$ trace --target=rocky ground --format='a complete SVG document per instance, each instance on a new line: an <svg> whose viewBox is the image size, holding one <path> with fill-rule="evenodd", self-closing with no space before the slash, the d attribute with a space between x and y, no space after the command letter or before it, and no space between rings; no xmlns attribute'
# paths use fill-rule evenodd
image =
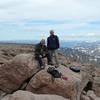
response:
<svg viewBox="0 0 100 100"><path fill-rule="evenodd" d="M91 65L82 65L76 62L70 62L64 55L60 54L59 53L59 58L60 66L57 70L62 73L64 77L67 77L67 80L61 79L63 78L58 78L54 79L47 71L47 68L52 66L48 66L46 63L46 66L44 70L39 70L37 62L34 58L34 46L32 45L12 44L0 44L0 100L45 100L100 100L100 68L96 68L95 66ZM70 70L68 66L75 65L76 65L80 66L81 70L81 72L80 73L76 73Z"/></svg>

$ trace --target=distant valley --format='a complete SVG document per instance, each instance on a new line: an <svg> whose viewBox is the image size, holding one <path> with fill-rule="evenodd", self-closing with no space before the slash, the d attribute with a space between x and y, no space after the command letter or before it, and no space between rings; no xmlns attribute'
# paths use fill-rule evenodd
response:
<svg viewBox="0 0 100 100"><path fill-rule="evenodd" d="M95 65L100 66L100 41L94 42L77 41L61 41L60 44L60 48L59 52L63 54L70 60L80 62L83 64L97 64ZM1 43L9 43L24 44L33 44L33 45L38 43L40 41L26 40L18 40L20 41L16 40L18 41L4 41L2 42L1 40Z"/></svg>
<svg viewBox="0 0 100 100"><path fill-rule="evenodd" d="M60 49L59 51L65 55L66 55L67 59L68 57L69 59L74 61L74 60L78 62L81 62L83 64L97 64L95 65L100 66L100 42L81 42L77 43L79 42L75 43L74 41L73 46L69 47L66 45L66 48L65 46Z"/></svg>

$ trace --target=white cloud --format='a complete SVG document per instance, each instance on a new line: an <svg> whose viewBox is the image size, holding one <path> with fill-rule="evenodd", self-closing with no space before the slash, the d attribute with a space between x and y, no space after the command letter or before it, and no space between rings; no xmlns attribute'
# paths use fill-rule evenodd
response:
<svg viewBox="0 0 100 100"><path fill-rule="evenodd" d="M69 34L64 34L60 35L62 41L63 40L81 40L82 42L82 38L84 40L90 40L88 41L92 40L91 41L99 40L100 38L100 34L98 33L83 33L75 34L77 33L73 33Z"/></svg>
<svg viewBox="0 0 100 100"><path fill-rule="evenodd" d="M1 0L0 3L0 24L2 25L2 23L1 22L8 23L10 24L7 26L11 26L11 27L8 32L12 32L12 30L16 31L16 33L19 33L18 29L19 31L20 29L22 33L29 34L29 33L33 35L38 33L43 34L45 33L45 37L46 37L49 30L52 29L56 30L56 31L62 39L70 39L68 40L77 38L92 38L99 37L98 32L92 32L92 30L86 32L85 33L83 28L83 33L80 33L82 32L76 34L76 32L74 33L74 29L75 30L80 28L89 27L88 22L92 21L96 21L99 20L100 16L100 0ZM64 22L65 20L65 23L55 24L47 22L48 24L48 26L45 22L35 23L30 24L28 21L32 21L34 20L38 21L45 20L61 21ZM7 27L2 28L2 27L1 28L5 34L6 28ZM73 32L69 33L66 31L72 31L71 30L73 31ZM12 27L14 26L18 27L16 28ZM0 35L2 31L0 29ZM28 23L29 25L26 24ZM67 22L68 21L70 22ZM67 35L66 33L67 32Z"/></svg>
<svg viewBox="0 0 100 100"><path fill-rule="evenodd" d="M90 36L98 36L100 34L94 33L88 33L85 35Z"/></svg>
<svg viewBox="0 0 100 100"><path fill-rule="evenodd" d="M73 19L86 19L90 20L88 19L99 18L100 16L100 10L99 12L100 6L100 2L99 0L95 0L95 2L93 2L94 0L89 1L91 0L86 1L82 0L2 0L4 1L0 1L0 16L1 14L0 19L3 20L11 20L16 19L14 20L19 19L17 20L22 19L20 20L25 19L56 19L60 20Z"/></svg>

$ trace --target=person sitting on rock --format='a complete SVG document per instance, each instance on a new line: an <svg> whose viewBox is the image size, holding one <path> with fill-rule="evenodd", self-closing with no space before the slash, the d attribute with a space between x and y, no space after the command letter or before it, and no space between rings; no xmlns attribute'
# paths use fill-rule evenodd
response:
<svg viewBox="0 0 100 100"><path fill-rule="evenodd" d="M38 43L35 47L35 58L39 63L40 69L44 69L44 65L45 66L42 60L43 58L47 57L48 65L52 65L51 60L51 58L47 48L45 44L45 40L43 39L39 42L41 43Z"/></svg>

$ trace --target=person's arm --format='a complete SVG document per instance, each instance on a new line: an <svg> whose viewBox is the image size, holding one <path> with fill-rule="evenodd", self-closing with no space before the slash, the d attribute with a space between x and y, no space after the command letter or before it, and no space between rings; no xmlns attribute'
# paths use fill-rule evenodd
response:
<svg viewBox="0 0 100 100"><path fill-rule="evenodd" d="M45 53L47 54L48 53L48 49L46 45L45 47Z"/></svg>
<svg viewBox="0 0 100 100"><path fill-rule="evenodd" d="M43 57L46 57L47 53L48 55L48 50L45 44L43 51Z"/></svg>
<svg viewBox="0 0 100 100"><path fill-rule="evenodd" d="M60 48L60 45L58 36L56 36L56 38L57 48Z"/></svg>
<svg viewBox="0 0 100 100"><path fill-rule="evenodd" d="M47 39L47 48L49 48L49 36Z"/></svg>
<svg viewBox="0 0 100 100"><path fill-rule="evenodd" d="M38 56L40 55L39 48L39 46L37 44L35 47L35 55Z"/></svg>

